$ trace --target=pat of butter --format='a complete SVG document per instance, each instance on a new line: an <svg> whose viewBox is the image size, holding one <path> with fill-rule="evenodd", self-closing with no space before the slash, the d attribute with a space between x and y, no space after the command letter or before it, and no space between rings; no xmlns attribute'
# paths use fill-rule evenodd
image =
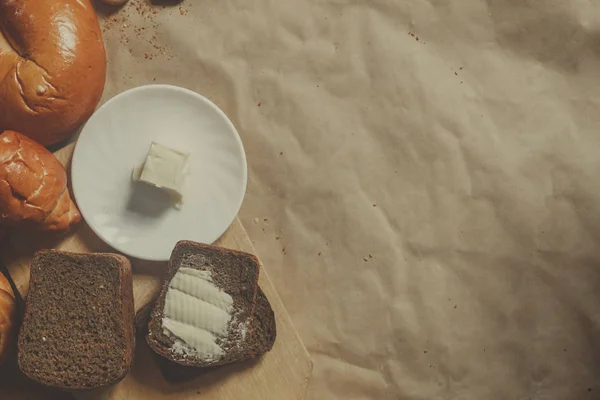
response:
<svg viewBox="0 0 600 400"><path fill-rule="evenodd" d="M182 193L183 185L187 170L189 154L169 148L153 141L143 165L134 169L132 176L132 180L143 182L165 190L171 193L177 200L180 203L182 199Z"/></svg>
<svg viewBox="0 0 600 400"><path fill-rule="evenodd" d="M217 287L213 282L209 271L201 271L190 268L180 268L171 281L166 294L162 327L165 334L175 339L174 351L178 353L192 355L208 361L216 359L223 354L223 350L216 341L217 336L223 337L227 336L230 322L232 318L233 300L231 296Z"/></svg>

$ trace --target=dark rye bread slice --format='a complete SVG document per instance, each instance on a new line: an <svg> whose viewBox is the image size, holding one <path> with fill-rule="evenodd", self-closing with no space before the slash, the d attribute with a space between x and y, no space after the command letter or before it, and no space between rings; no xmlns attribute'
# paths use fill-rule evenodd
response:
<svg viewBox="0 0 600 400"><path fill-rule="evenodd" d="M31 263L31 278L24 319L18 339L18 364L24 374L35 381L48 386L70 390L93 389L117 383L128 373L133 359L135 342L134 323L135 314L134 309L131 264L125 257L113 254L80 254L46 250L37 253Z"/></svg>
<svg viewBox="0 0 600 400"><path fill-rule="evenodd" d="M258 279L260 266L256 257L247 253L189 241L180 241L176 246L172 253L164 284L153 309L146 338L148 344L157 353L168 360L184 366L205 367L227 364L243 359L246 351L246 343L249 336L258 287ZM215 340L217 345L223 350L223 354L212 359L206 359L190 352L177 352L174 348L177 339L163 330L163 322L166 297L170 283L180 268L191 268L197 270L210 272L213 283L233 298L232 315L227 327L227 333L224 337L216 336Z"/></svg>
<svg viewBox="0 0 600 400"><path fill-rule="evenodd" d="M259 357L271 350L276 339L277 332L275 315L269 301L259 286L257 294L255 310L250 331L250 337L245 348L244 356L239 361L245 361ZM157 361L160 369L166 380L175 383L188 381L198 377L208 370L206 368L185 366L175 363L157 355ZM136 319L141 326L145 318L147 327L148 310L140 310L136 316Z"/></svg>

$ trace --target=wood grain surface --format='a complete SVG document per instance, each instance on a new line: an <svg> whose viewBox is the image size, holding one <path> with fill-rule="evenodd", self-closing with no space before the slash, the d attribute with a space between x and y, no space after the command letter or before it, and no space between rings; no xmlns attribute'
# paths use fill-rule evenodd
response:
<svg viewBox="0 0 600 400"><path fill-rule="evenodd" d="M130 374L119 384L105 390L74 393L75 397L82 400L161 399L210 399L230 400L238 399L255 400L299 400L305 398L308 383L312 370L312 363L308 354L297 334L283 305L264 268L262 268L259 283L272 305L276 315L278 336L273 350L258 361L223 367L208 371L196 379L184 384L171 384L165 381L151 352L143 339L137 342L134 365ZM99 239L86 224L82 223L73 233L60 237L38 233L13 233L2 250L2 259L21 294L25 297L28 291L29 271L29 262L33 253L40 248L52 248L77 252L109 252L114 251ZM73 397L69 394L42 388L26 380L19 372L14 355L0 370L0 398L8 400L67 399ZM136 311L151 302L157 294L166 263L132 260L134 272L134 294ZM216 243L221 246L254 253L254 247L240 222L237 218L230 228ZM68 168L73 149L72 144L54 153Z"/></svg>

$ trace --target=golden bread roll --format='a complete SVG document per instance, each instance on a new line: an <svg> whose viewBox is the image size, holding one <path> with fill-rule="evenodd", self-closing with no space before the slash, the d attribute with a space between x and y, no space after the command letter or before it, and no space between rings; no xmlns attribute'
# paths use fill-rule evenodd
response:
<svg viewBox="0 0 600 400"><path fill-rule="evenodd" d="M79 222L81 218L80 214L70 197L67 187L67 175L65 169L55 157L44 147L24 136L13 131L6 131L0 135L0 225L10 225L19 228L25 228L54 231L66 231L74 224Z"/></svg>
<svg viewBox="0 0 600 400"><path fill-rule="evenodd" d="M94 9L88 0L0 0L0 130L16 130L47 146L65 139L91 116L101 97L104 88L106 72L106 56L100 28Z"/></svg>
<svg viewBox="0 0 600 400"><path fill-rule="evenodd" d="M9 283L3 274L0 271L0 365L2 363L8 354L14 341L16 326L16 303L13 291Z"/></svg>

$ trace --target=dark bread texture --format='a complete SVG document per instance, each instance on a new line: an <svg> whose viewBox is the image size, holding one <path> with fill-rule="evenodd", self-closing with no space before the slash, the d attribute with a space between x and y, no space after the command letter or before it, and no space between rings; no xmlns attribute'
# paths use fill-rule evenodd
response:
<svg viewBox="0 0 600 400"><path fill-rule="evenodd" d="M259 357L271 350L276 339L276 319L270 303L260 286L257 293L255 311L252 322L250 332L250 338L247 342L245 354L239 361L245 361ZM157 355L156 359L161 372L167 381L175 383L185 382L196 378L210 370L202 367L184 366ZM149 316L147 309L142 309L136 314L136 319L139 329L144 325L144 320L146 320L146 328Z"/></svg>
<svg viewBox="0 0 600 400"><path fill-rule="evenodd" d="M146 339L150 347L157 353L168 360L181 365L191 367L208 367L226 364L245 359L248 348L247 342L251 335L252 322L258 289L258 280L260 265L256 257L248 253L187 241L181 241L176 246L172 254L164 283L151 315L148 332ZM171 281L177 272L182 267L211 272L211 277L215 285L233 298L233 316L229 323L227 336L222 338L217 337L217 344L223 349L224 355L209 361L199 358L192 354L182 354L174 352L172 348L176 339L164 333L162 326L166 296ZM242 328L246 330L245 336L241 333Z"/></svg>
<svg viewBox="0 0 600 400"><path fill-rule="evenodd" d="M258 357L272 350L277 334L275 314L268 299L259 286L258 290L250 337L245 358L250 359Z"/></svg>
<svg viewBox="0 0 600 400"><path fill-rule="evenodd" d="M154 305L154 300L141 308L136 312L135 319L135 332L137 338L143 338L147 335L148 331L148 326L151 315Z"/></svg>
<svg viewBox="0 0 600 400"><path fill-rule="evenodd" d="M47 386L70 390L92 389L114 384L124 378L132 364L135 344L133 291L131 264L125 257L113 254L82 254L45 250L37 252L31 263L31 278L24 319L18 340L18 364L23 373L31 379Z"/></svg>

